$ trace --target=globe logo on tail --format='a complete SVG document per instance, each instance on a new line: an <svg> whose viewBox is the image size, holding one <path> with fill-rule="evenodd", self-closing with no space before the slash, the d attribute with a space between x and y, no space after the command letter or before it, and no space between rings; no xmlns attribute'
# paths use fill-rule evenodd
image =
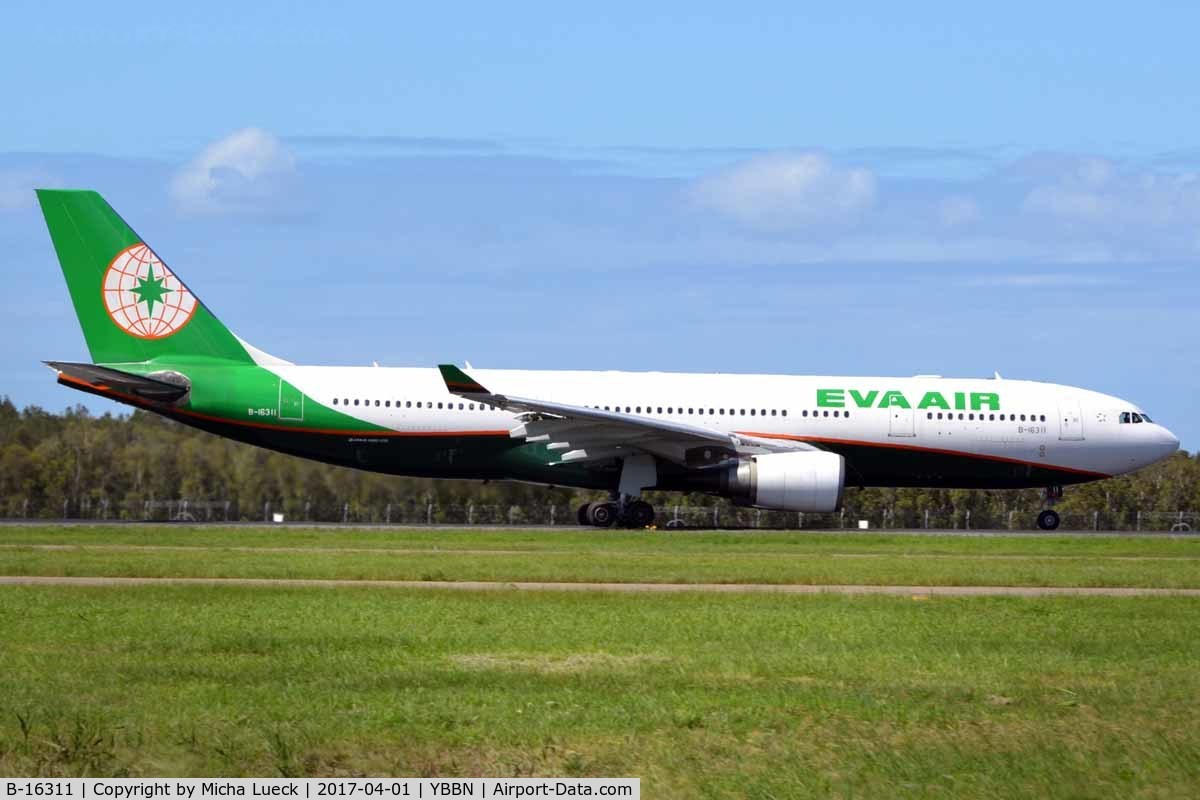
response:
<svg viewBox="0 0 1200 800"><path fill-rule="evenodd" d="M170 336L184 327L193 316L198 301L146 244L137 243L121 251L111 262L104 276L102 292L107 310L114 323L132 336L147 339L160 339Z"/></svg>

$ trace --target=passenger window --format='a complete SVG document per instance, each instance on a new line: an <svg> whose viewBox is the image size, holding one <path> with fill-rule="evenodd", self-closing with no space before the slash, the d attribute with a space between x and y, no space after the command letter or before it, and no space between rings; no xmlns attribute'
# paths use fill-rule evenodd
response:
<svg viewBox="0 0 1200 800"><path fill-rule="evenodd" d="M843 415L842 413L843 418L848 418L849 416L849 412L847 411L843 411Z"/></svg>
<svg viewBox="0 0 1200 800"><path fill-rule="evenodd" d="M389 400L385 401L385 407L391 408L391 402L392 401Z"/></svg>
<svg viewBox="0 0 1200 800"><path fill-rule="evenodd" d="M359 405L359 399L356 398L354 401L354 405L357 406Z"/></svg>
<svg viewBox="0 0 1200 800"><path fill-rule="evenodd" d="M335 398L333 400L333 405L338 405L338 400L339 399Z"/></svg>
<svg viewBox="0 0 1200 800"><path fill-rule="evenodd" d="M1040 415L1040 420L1041 422L1045 422L1046 420L1046 418L1044 414L1042 415Z"/></svg>
<svg viewBox="0 0 1200 800"><path fill-rule="evenodd" d="M781 411L781 415L785 417L786 417L788 412L787 411L786 409L785 409Z"/></svg>
<svg viewBox="0 0 1200 800"><path fill-rule="evenodd" d="M757 415L756 414L756 410L755 409L751 409L750 411L750 415L753 416Z"/></svg>
<svg viewBox="0 0 1200 800"><path fill-rule="evenodd" d="M380 402L379 400L375 400L374 403L375 407L379 407L380 406Z"/></svg>
<svg viewBox="0 0 1200 800"><path fill-rule="evenodd" d="M837 410L836 409L833 413L834 418L835 417L839 417L840 416L840 412Z"/></svg>
<svg viewBox="0 0 1200 800"><path fill-rule="evenodd" d="M777 414L777 410L773 409L771 411L771 416L776 416Z"/></svg>
<svg viewBox="0 0 1200 800"><path fill-rule="evenodd" d="M746 414L746 410L744 409L740 409L740 415L744 416Z"/></svg>
<svg viewBox="0 0 1200 800"><path fill-rule="evenodd" d="M808 410L806 409L802 411L802 415L803 417L807 417L808 415Z"/></svg>
<svg viewBox="0 0 1200 800"><path fill-rule="evenodd" d="M939 419L939 420L943 419L943 416L942 412L938 412L937 415L937 419Z"/></svg>
<svg viewBox="0 0 1200 800"><path fill-rule="evenodd" d="M830 411L826 410L823 415L825 417L829 417L829 412Z"/></svg>
<svg viewBox="0 0 1200 800"><path fill-rule="evenodd" d="M1020 417L1020 421L1024 421L1026 420L1026 416L1025 414L1021 414Z"/></svg>

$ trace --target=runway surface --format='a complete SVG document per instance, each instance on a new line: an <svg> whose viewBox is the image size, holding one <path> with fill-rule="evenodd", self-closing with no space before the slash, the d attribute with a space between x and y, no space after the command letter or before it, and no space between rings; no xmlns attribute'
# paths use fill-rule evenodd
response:
<svg viewBox="0 0 1200 800"><path fill-rule="evenodd" d="M236 522L194 522L61 519L57 520L0 518L0 527L127 527L194 528L315 529L330 533L351 530L387 531L525 531L569 533L594 532L598 529L584 526L516 524L512 525L332 523L298 521L279 523L254 521ZM863 529L810 528L795 529L689 527L675 530L661 529L643 531L648 534L728 533L841 535L850 538L866 536L968 537L983 538L1002 537L1157 538L1161 537L1178 538L1200 537L1200 531L1062 530L1053 531L992 529L902 529L879 528ZM613 528L616 532L631 532Z"/></svg>
<svg viewBox="0 0 1200 800"><path fill-rule="evenodd" d="M822 594L907 596L912 597L1013 596L1018 597L1085 596L1133 597L1162 596L1200 597L1200 589L1190 588L1069 587L847 585L662 583L447 581L299 579L181 578L0 576L0 585L110 586L181 585L274 587L279 588L335 588L358 587L484 591L538 591L648 593L753 593L805 595Z"/></svg>

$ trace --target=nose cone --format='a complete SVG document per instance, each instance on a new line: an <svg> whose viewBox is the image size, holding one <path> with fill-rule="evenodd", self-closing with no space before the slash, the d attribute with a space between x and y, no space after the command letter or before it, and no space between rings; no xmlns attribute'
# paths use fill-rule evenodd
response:
<svg viewBox="0 0 1200 800"><path fill-rule="evenodd" d="M1159 430L1159 441L1157 444L1160 449L1161 454L1157 460L1161 460L1169 457L1175 453L1179 448L1180 443L1178 438L1170 431L1162 426L1158 426Z"/></svg>

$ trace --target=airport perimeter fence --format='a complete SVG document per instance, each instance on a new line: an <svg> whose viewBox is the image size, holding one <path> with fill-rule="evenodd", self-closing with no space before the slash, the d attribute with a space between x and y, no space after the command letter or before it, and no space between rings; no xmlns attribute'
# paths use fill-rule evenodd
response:
<svg viewBox="0 0 1200 800"><path fill-rule="evenodd" d="M148 500L120 503L103 498L87 497L55 503L41 503L28 499L0 500L0 520L141 521L188 523L307 523L359 525L543 526L578 527L577 506L549 505L440 504L419 500L371 505L351 503L265 503L260 507L246 508L231 500ZM722 503L710 506L659 505L655 527L665 529L886 530L943 530L1014 531L1034 528L1035 511L1006 511L997 513L968 509L891 510L818 513L767 511ZM1098 511L1070 512L1060 510L1061 531L1132 531L1189 533L1200 530L1200 511Z"/></svg>

